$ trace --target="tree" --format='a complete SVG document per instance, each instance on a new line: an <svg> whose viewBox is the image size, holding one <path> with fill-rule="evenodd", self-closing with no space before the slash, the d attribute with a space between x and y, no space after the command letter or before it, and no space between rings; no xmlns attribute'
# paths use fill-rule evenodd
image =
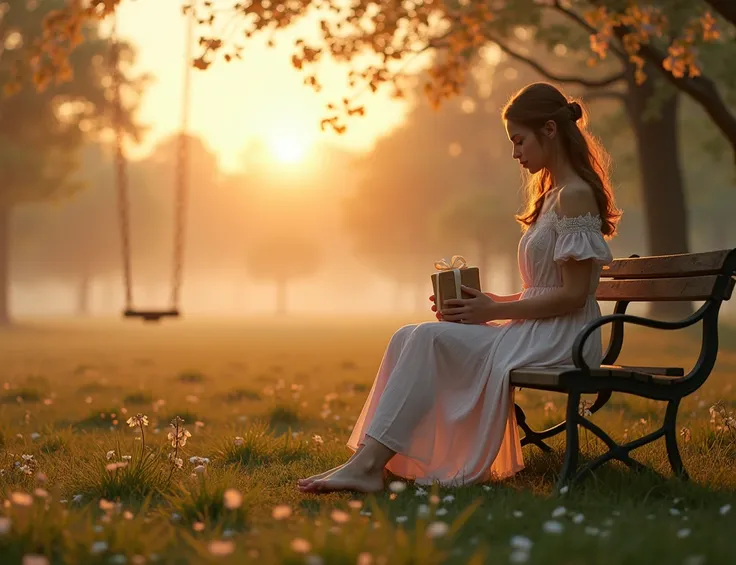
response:
<svg viewBox="0 0 736 565"><path fill-rule="evenodd" d="M276 287L276 314L283 315L288 312L288 284L294 280L314 274L320 268L323 257L317 241L306 238L301 234L288 231L284 225L284 229L265 234L249 244L246 259L249 270L253 277L268 280L274 282Z"/></svg>
<svg viewBox="0 0 736 565"><path fill-rule="evenodd" d="M87 131L92 133L110 125L111 108L106 98L105 76L109 73L100 62L109 52L108 42L98 37L95 27L85 26L78 31L86 38L83 46L75 50L68 62L68 71L78 71L74 78L60 84L49 85L43 92L37 92L29 81L23 82L17 95L0 100L0 174L4 180L0 192L0 323L7 324L10 320L8 297L10 233L9 224L12 211L20 204L67 196L84 186L75 175L79 164L79 149ZM0 78L5 84L23 58L18 48L26 39L39 35L44 18L52 8L64 5L59 1L42 3L35 10L33 4L17 0L6 4L9 8L1 21L3 35L8 38L0 67ZM126 110L125 126L130 133L138 134L131 118L133 109L130 105ZM134 79L123 78L135 98L143 84ZM134 55L129 46L123 46L127 59L132 60Z"/></svg>
<svg viewBox="0 0 736 565"><path fill-rule="evenodd" d="M638 80L645 80L644 63L662 73L674 87L686 93L702 106L730 144L736 159L736 115L716 83L725 81L733 88L735 79L727 66L734 49L734 10L729 0L676 0L655 4L614 0L532 0L419 2L356 0L347 4L337 0L319 0L273 1L265 8L261 2L238 2L229 12L210 0L194 0L183 8L186 13L194 9L200 24L208 26L209 33L201 36L199 42L204 51L192 64L205 70L219 52L226 61L242 58L243 44L222 36L217 28L222 17L229 18L228 30L234 15L243 24L245 37L288 27L315 9L322 10L315 39L297 41L292 59L293 65L308 72L304 82L319 90L320 82L312 70L325 54L346 62L371 61L350 73L350 86L377 88L383 83L396 81L406 59L438 47L450 50L448 59L433 68L434 94L440 99L456 94L467 73L465 50L477 48L493 39L491 34L509 26L534 25L547 10L563 13L575 19L588 30L592 47L602 58L611 50L624 54L639 67ZM87 3L72 2L47 17L43 36L29 49L27 60L34 62L34 77L41 86L66 69L64 63L81 38L80 27L85 21L101 19L113 14L122 0L92 0ZM720 55L714 75L705 75L700 55L715 44ZM364 113L346 97L339 110L348 115ZM322 124L343 131L338 114L326 118ZM362 57L366 50L374 52L378 57ZM15 76L22 72L24 66L18 65Z"/></svg>

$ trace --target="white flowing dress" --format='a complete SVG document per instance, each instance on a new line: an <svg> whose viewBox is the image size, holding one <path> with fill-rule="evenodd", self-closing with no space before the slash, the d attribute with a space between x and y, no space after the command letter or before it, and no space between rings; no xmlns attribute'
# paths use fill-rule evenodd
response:
<svg viewBox="0 0 736 565"><path fill-rule="evenodd" d="M612 260L611 252L601 232L600 216L560 217L554 208L549 208L522 235L518 248L518 263L523 284L522 299L543 294L562 285L561 264L567 260L594 260L588 297L585 306L567 315L541 319L498 321L475 325L438 321L407 325L395 332L386 349L372 388L347 444L350 449L357 450L367 434L396 452L386 468L394 474L424 484L459 485L506 478L523 469L523 459L513 405L513 389L509 383L510 371L522 367L551 367L570 366L573 341L583 325L601 315L595 294L602 266ZM600 365L602 354L601 337L599 332L588 340L583 358L592 366Z"/></svg>

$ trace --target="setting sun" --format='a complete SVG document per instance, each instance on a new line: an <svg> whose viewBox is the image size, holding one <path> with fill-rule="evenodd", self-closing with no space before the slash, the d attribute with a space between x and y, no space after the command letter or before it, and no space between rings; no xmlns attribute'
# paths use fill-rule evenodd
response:
<svg viewBox="0 0 736 565"><path fill-rule="evenodd" d="M311 144L307 139L288 134L275 135L267 140L268 146L274 158L281 163L288 164L296 163L303 160Z"/></svg>

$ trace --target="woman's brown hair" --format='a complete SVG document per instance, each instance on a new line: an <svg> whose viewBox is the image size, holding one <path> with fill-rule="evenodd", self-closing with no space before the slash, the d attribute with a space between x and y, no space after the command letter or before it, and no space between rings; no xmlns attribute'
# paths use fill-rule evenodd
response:
<svg viewBox="0 0 736 565"><path fill-rule="evenodd" d="M622 213L616 208L609 178L609 156L598 141L584 128L587 121L587 114L579 102L568 100L566 96L551 84L541 82L528 85L515 94L505 107L502 114L504 120L511 121L534 131L537 138L541 143L541 129L550 119L556 123L560 144L569 162L577 174L592 187L602 221L602 233L609 238L616 234L616 225ZM527 199L526 208L522 214L516 216L517 221L527 228L536 221L541 211L546 192L552 188L552 179L549 171L544 169L537 174L531 177L527 185Z"/></svg>

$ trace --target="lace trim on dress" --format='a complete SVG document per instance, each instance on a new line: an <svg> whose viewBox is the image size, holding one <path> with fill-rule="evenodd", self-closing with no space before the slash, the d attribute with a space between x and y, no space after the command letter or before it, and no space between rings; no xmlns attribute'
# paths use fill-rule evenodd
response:
<svg viewBox="0 0 736 565"><path fill-rule="evenodd" d="M541 217L553 224L557 233L563 235L572 233L587 232L597 234L601 234L602 220L599 214L593 215L589 212L587 214L572 217L564 216L560 217L554 209L550 209Z"/></svg>

